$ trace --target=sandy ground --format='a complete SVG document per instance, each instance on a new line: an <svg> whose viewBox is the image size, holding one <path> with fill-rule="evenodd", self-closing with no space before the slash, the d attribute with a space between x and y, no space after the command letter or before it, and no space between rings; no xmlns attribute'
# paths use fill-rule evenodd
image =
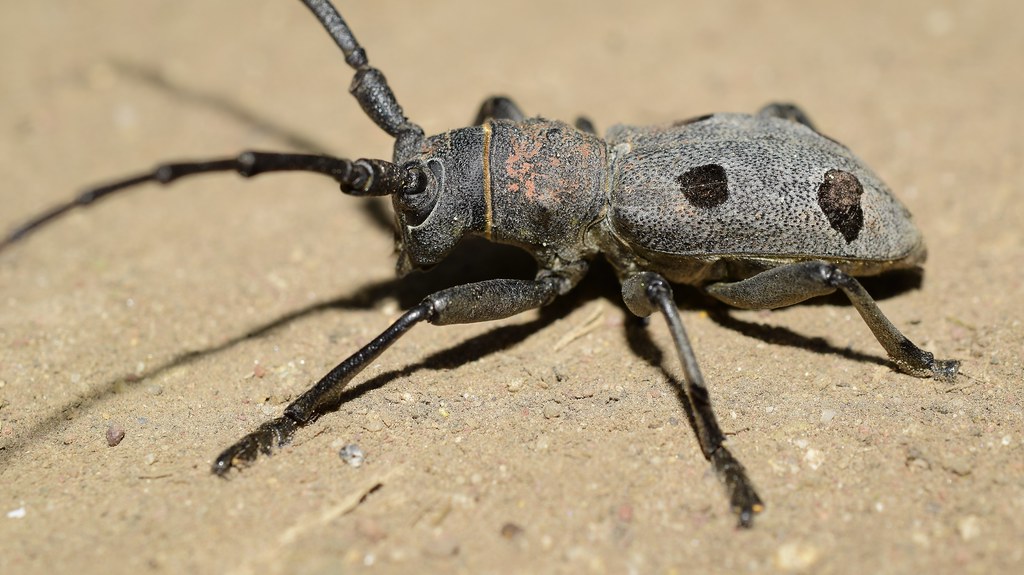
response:
<svg viewBox="0 0 1024 575"><path fill-rule="evenodd" d="M896 374L852 307L834 299L773 312L730 312L683 288L676 294L732 449L747 466L768 506L752 531L737 530L721 489L700 454L671 382L680 372L660 320L645 331L628 319L609 271L600 266L577 292L545 311L490 324L417 328L354 382L348 403L300 432L292 446L223 481L208 473L214 455L262 422L432 289L483 277L532 275L531 260L517 252L470 244L432 274L394 280L391 234L371 209L315 176L280 175L246 183L231 175L205 177L164 190L150 187L71 216L0 256L0 573L34 573L609 572L1021 573L1024 568L1024 439L1020 304L1024 261L1022 4L1014 2L709 3L521 2L514 4L469 2L345 2L342 11L411 116L432 134L466 124L487 94L512 94L529 113L569 120L584 112L603 129L616 122L648 125L716 111L753 111L769 100L797 100L827 134L842 140L878 171L911 210L929 242L930 260L918 290L888 280L868 284L893 322L937 356L963 359L963 374L950 384ZM0 227L6 228L83 187L173 158L215 156L247 148L330 151L343 156L390 156L390 144L346 93L351 73L332 44L298 2L113 1L8 3L0 9ZM366 464L356 469L339 460L338 447L360 444ZM120 446L108 448L105 434L112 425L126 430Z"/></svg>

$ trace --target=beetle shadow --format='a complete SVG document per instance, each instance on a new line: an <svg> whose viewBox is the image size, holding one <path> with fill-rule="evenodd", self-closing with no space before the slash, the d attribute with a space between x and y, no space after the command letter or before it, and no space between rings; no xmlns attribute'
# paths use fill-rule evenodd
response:
<svg viewBox="0 0 1024 575"><path fill-rule="evenodd" d="M797 348L823 355L830 355L842 357L849 360L880 365L890 365L889 359L880 356L858 352L845 347L841 347L831 344L825 337L803 335L785 327L738 319L731 314L731 309L720 305L708 310L709 317L717 324L751 338L756 339L768 344Z"/></svg>
<svg viewBox="0 0 1024 575"><path fill-rule="evenodd" d="M240 101L227 95L183 85L170 79L156 66L114 58L109 60L111 67L120 77L161 92L179 105L207 110L221 115L254 131L276 140L288 151L325 155L333 155L329 146L313 137L270 119L258 112L247 107ZM362 204L364 213L382 230L394 231L393 219L386 201L380 198L365 198Z"/></svg>
<svg viewBox="0 0 1024 575"><path fill-rule="evenodd" d="M875 301L883 301L907 292L920 289L924 282L924 270L920 268L895 270L875 276L860 277L856 278L868 292ZM841 291L837 291L827 295L811 299L796 305L821 306L827 305L832 306L849 307L853 304ZM717 303L721 303L711 299Z"/></svg>
<svg viewBox="0 0 1024 575"><path fill-rule="evenodd" d="M748 337L770 344L798 348L820 354L838 356L849 360L888 366L892 363L887 357L859 352L832 344L824 337L803 335L788 328L739 319L732 315L732 308L693 287L674 285L676 304L682 310L705 310L713 321L719 325ZM923 282L922 269L900 270L876 276L858 279L876 301L887 299L908 291L919 289ZM664 353L651 339L646 329L650 318L637 318L628 313L631 320L626 323L627 342L634 353L652 366L662 370L675 384L679 383L664 364ZM813 298L797 305L853 307L851 301L839 291L828 296ZM689 402L683 393L681 398L688 407ZM692 424L692 412L688 412Z"/></svg>
<svg viewBox="0 0 1024 575"><path fill-rule="evenodd" d="M887 359L835 346L820 337L810 337L799 334L787 328L744 321L730 316L728 307L695 288L687 286L673 286L677 305L681 309L704 309L717 324L742 334L771 344L795 347L823 354L837 355L851 360L886 365L891 364ZM671 385L682 408L695 438L700 434L692 404L683 387L683 383L676 374L681 367L677 365L675 371L666 364L666 352L669 356L668 362L679 362L674 349L664 350L651 339L649 328L650 318L640 318L628 313L624 326L627 342L633 353L651 366L661 371ZM723 430L726 436L734 434ZM851 305L844 296L847 305Z"/></svg>
<svg viewBox="0 0 1024 575"><path fill-rule="evenodd" d="M408 377L422 370L435 371L456 368L490 355L509 349L563 317L574 305L566 301L540 308L538 317L526 323L500 326L454 345L440 350L428 356L419 362L396 369L381 373L341 392L336 401L320 408L316 412L316 418L335 412L347 403L357 399L368 393L381 388L397 380Z"/></svg>
<svg viewBox="0 0 1024 575"><path fill-rule="evenodd" d="M158 67L137 62L113 58L108 61L115 73L124 78L162 92L180 104L208 110L224 116L277 140L295 151L317 154L327 154L328 147L313 138L273 121L243 105L240 101L221 94L200 90L171 81Z"/></svg>
<svg viewBox="0 0 1024 575"><path fill-rule="evenodd" d="M59 431L78 413L85 411L122 390L134 387L175 369L188 366L232 348L246 341L266 336L278 329L301 319L331 310L367 310L390 298L397 300L402 308L410 307L431 293L456 285L497 277L533 277L536 264L529 255L515 248L480 242L470 241L458 246L449 258L428 272L412 274L406 278L394 278L369 284L352 293L290 311L205 348L182 351L142 372L116 376L59 406L32 425L15 431L0 450L0 466L8 464L12 459L25 452L25 447L36 440ZM538 317L523 324L500 326L446 349L434 353L418 363L377 375L342 394L340 405L397 379L424 369L448 369L508 349L566 314L580 302L576 297L565 297L542 309Z"/></svg>

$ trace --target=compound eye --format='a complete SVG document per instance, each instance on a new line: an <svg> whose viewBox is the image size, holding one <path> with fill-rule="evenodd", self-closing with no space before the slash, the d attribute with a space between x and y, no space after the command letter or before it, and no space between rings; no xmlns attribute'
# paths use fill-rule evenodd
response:
<svg viewBox="0 0 1024 575"><path fill-rule="evenodd" d="M416 226L422 223L432 212L444 183L444 175L443 166L439 160L431 159L424 164L417 162L411 162L404 167L410 173L409 184L397 196L397 205L402 214L407 225Z"/></svg>

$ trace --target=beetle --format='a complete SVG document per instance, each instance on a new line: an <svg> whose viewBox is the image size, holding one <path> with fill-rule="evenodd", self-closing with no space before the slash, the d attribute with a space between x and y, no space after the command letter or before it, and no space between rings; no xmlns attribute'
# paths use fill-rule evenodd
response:
<svg viewBox="0 0 1024 575"><path fill-rule="evenodd" d="M282 416L266 422L221 453L213 462L212 473L222 476L289 442L297 430L338 405L346 384L417 323L443 325L498 320L546 305L577 286L598 254L605 258L618 274L626 307L640 318L659 313L665 318L684 372L682 385L700 448L722 482L740 526L749 527L764 505L743 465L729 452L674 300L670 283L694 285L725 304L746 309L774 309L840 290L851 301L899 371L920 377L955 378L960 366L957 360L940 360L912 343L886 318L856 277L921 266L927 251L909 213L883 182L843 145L819 133L804 111L791 104L770 104L755 114L712 114L664 126L613 126L602 139L585 118L572 124L525 115L511 99L496 96L484 101L473 125L429 137L405 115L381 71L369 65L366 53L329 0L303 0L355 70L350 91L367 115L395 140L392 159L346 159L323 155L247 151L229 158L161 164L149 172L90 189L17 227L0 242L0 252L69 211L128 188L150 182L165 184L200 173L232 171L246 177L285 171L313 172L333 178L349 196L391 196L397 230L398 274L429 268L443 260L466 235L520 247L535 258L539 269L533 280L495 279L455 286L427 296L361 349L343 361L287 407Z"/></svg>

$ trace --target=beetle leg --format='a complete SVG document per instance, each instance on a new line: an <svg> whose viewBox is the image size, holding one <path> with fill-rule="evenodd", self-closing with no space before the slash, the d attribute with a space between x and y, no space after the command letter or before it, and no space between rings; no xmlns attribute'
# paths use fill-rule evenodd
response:
<svg viewBox="0 0 1024 575"><path fill-rule="evenodd" d="M793 121L806 126L816 131L818 131L804 110L795 104L777 102L766 105L758 112L758 116L778 118Z"/></svg>
<svg viewBox="0 0 1024 575"><path fill-rule="evenodd" d="M525 115L514 101L504 96L491 96L483 102L472 124L479 125L490 119L501 120L510 120L514 122L521 122L527 119ZM586 117L580 116L575 120L574 125L579 130L592 134L596 134L596 130L592 121Z"/></svg>
<svg viewBox="0 0 1024 575"><path fill-rule="evenodd" d="M474 125L482 125L487 119L506 120L510 120L514 122L521 122L525 120L525 115L514 101L507 97L503 96L493 96L486 99L482 104L474 121Z"/></svg>
<svg viewBox="0 0 1024 575"><path fill-rule="evenodd" d="M953 380L957 374L960 364L958 360L937 360L932 353L922 350L901 333L885 316L868 293L858 281L834 265L819 260L785 265L767 270L747 279L737 282L712 284L706 288L710 295L732 306L747 309L773 309L798 303L812 297L829 294L839 289L847 296L899 370L920 377L934 377L941 380Z"/></svg>
<svg viewBox="0 0 1024 575"><path fill-rule="evenodd" d="M488 119L503 120L510 120L514 122L521 122L527 119L525 115L514 101L504 96L493 96L488 98L483 102L473 123L475 125L481 125ZM574 125L579 130L592 134L597 134L594 125L589 118L581 116L576 119Z"/></svg>
<svg viewBox="0 0 1024 575"><path fill-rule="evenodd" d="M270 454L274 448L288 443L298 428L312 422L322 414L336 408L347 383L413 326L425 320L436 325L460 324L495 320L508 317L549 304L557 296L570 290L582 276L582 272L567 277L544 271L534 280L496 279L456 286L434 293L409 310L375 339L331 370L311 388L285 408L283 416L265 423L221 453L214 462L212 472L223 477L230 469L254 461L260 453Z"/></svg>
<svg viewBox="0 0 1024 575"><path fill-rule="evenodd" d="M580 116L575 119L574 125L577 129L590 134L596 135L596 129L592 121L588 117Z"/></svg>
<svg viewBox="0 0 1024 575"><path fill-rule="evenodd" d="M740 527L750 527L755 514L763 510L764 506L745 470L723 444L725 439L712 408L707 388L675 305L669 283L660 275L650 272L642 272L626 279L622 285L623 299L633 313L641 317L646 317L659 310L666 319L683 367L684 375L683 389L692 411L694 427L702 452L710 462L729 493L731 507L738 516Z"/></svg>

